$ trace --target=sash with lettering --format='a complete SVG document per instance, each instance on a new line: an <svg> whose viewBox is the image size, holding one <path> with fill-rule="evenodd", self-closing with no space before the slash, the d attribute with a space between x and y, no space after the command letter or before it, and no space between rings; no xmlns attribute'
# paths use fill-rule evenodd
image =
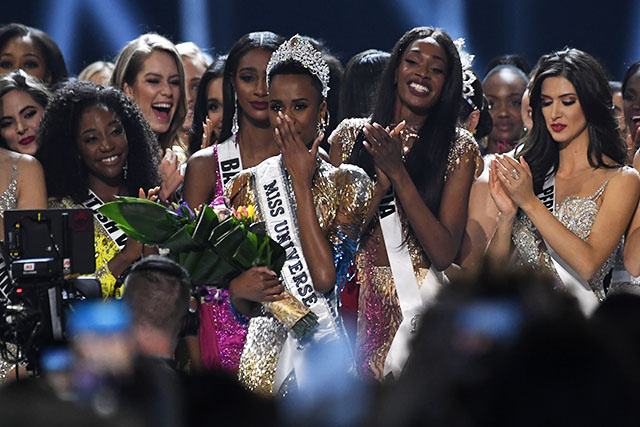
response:
<svg viewBox="0 0 640 427"><path fill-rule="evenodd" d="M116 223L97 211L105 203L91 190L89 190L89 198L81 204L86 208L91 209L94 216L111 239L115 242L121 252L123 250L127 240L126 234L118 228Z"/></svg>
<svg viewBox="0 0 640 427"><path fill-rule="evenodd" d="M385 361L384 372L385 377L390 373L396 378L401 374L410 351L409 345L418 327L420 314L433 300L442 283L446 283L446 276L432 267L419 288L407 244L403 242L404 234L392 190L388 194L384 197L379 207L380 224L389 261L402 313L402 321L394 337Z"/></svg>
<svg viewBox="0 0 640 427"><path fill-rule="evenodd" d="M295 197L287 184L288 176L280 155L268 159L251 169L260 211L270 237L279 242L286 251L286 260L281 272L281 278L286 289L318 316L318 326L309 339L301 343L290 330L279 356L274 382L273 390L278 391L283 382L294 372L298 389L305 389L318 374L309 363L311 359L310 355L322 350L317 344L321 343L325 348L349 349L335 304L314 289L310 271L303 254L299 233L295 208Z"/></svg>
<svg viewBox="0 0 640 427"><path fill-rule="evenodd" d="M223 187L243 169L240 153L239 144L238 145L236 134L234 134L226 140L218 144L217 147L218 169L222 180Z"/></svg>
<svg viewBox="0 0 640 427"><path fill-rule="evenodd" d="M543 239L545 245L550 256L556 271L565 287L572 295L576 297L582 310L586 314L591 314L599 304L599 301L588 282L585 280L556 253L548 243ZM540 193L536 195L549 211L553 214L556 206L555 185L555 174L550 174L546 180Z"/></svg>

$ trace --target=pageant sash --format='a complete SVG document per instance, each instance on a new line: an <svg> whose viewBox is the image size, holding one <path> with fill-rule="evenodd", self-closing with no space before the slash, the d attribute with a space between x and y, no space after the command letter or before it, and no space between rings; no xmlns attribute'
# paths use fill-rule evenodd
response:
<svg viewBox="0 0 640 427"><path fill-rule="evenodd" d="M120 251L124 249L127 239L126 234L118 228L116 223L97 211L105 203L91 190L89 190L89 198L81 204L86 208L91 209L94 216L108 235L117 245Z"/></svg>
<svg viewBox="0 0 640 427"><path fill-rule="evenodd" d="M314 374L305 364L305 360L309 358L307 353L314 343L334 343L344 339L340 325L336 322L337 310L322 294L315 291L309 269L304 257L299 235L294 195L287 185L286 172L280 155L268 159L252 169L253 177L259 206L268 234L282 245L286 252L286 259L281 272L281 277L286 290L299 300L318 316L318 325L312 336L306 342L299 342L292 331L289 332L278 361L273 389L276 393L285 380L294 372L298 388L304 388L311 381Z"/></svg>
<svg viewBox="0 0 640 427"><path fill-rule="evenodd" d="M223 187L243 169L242 164L239 146L236 135L233 135L223 142L217 145L218 166L218 170L222 179Z"/></svg>
<svg viewBox="0 0 640 427"><path fill-rule="evenodd" d="M592 313L599 304L599 301L588 282L585 280L557 254L543 237L543 240L557 273L566 289L578 300L580 306L584 313L588 315ZM538 198L553 215L555 212L556 201L555 186L555 175L551 174L545 181L542 191L536 195Z"/></svg>
<svg viewBox="0 0 640 427"><path fill-rule="evenodd" d="M420 288L416 279L407 244L403 242L404 236L401 223L393 193L389 192L383 199L379 207L380 223L386 249L403 317L402 321L394 337L385 361L384 372L385 378L390 372L396 378L401 374L410 351L409 345L419 325L419 317L426 306L432 302L443 281L444 275L431 267Z"/></svg>

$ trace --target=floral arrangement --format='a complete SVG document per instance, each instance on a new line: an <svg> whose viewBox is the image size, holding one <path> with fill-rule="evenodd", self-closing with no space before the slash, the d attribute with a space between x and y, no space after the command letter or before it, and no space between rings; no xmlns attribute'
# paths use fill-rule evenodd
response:
<svg viewBox="0 0 640 427"><path fill-rule="evenodd" d="M193 211L186 202L179 205L174 203L168 208L152 201L130 197L119 197L115 202L106 203L98 211L111 219L130 237L144 244L168 249L170 257L186 269L196 286L209 285L226 288L231 280L254 266L266 266L279 275L285 261L285 250L267 235L264 223L255 221L255 206L244 206L232 209L225 197L217 197L210 206L203 204ZM280 321L295 332L299 338L305 338L317 325L317 316L287 291L283 300L262 304Z"/></svg>

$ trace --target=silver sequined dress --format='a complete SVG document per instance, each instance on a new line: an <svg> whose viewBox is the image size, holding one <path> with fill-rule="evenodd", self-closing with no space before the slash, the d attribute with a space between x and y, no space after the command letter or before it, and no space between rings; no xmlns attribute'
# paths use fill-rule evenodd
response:
<svg viewBox="0 0 640 427"><path fill-rule="evenodd" d="M518 264L527 265L535 269L543 268L548 270L559 280L559 276L552 262L551 257L541 236L527 215L520 210L513 225L512 240L517 250ZM609 180L607 180L595 193L587 197L568 197L561 202L556 204L553 214L564 226L584 241L588 240L591 230L599 211L600 207L597 202L604 192ZM596 296L600 301L605 300L606 294L603 283L605 277L612 269L616 253L622 245L621 241L599 270L587 281Z"/></svg>

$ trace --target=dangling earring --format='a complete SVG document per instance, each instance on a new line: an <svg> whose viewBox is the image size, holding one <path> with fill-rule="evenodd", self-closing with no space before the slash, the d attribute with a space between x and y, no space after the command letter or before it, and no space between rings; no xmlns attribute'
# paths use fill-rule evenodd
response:
<svg viewBox="0 0 640 427"><path fill-rule="evenodd" d="M232 121L232 134L237 134L239 130L238 119L237 93L234 93L234 113Z"/></svg>
<svg viewBox="0 0 640 427"><path fill-rule="evenodd" d="M320 136L320 135L324 136L327 127L329 123L329 113L327 109L326 115L325 116L327 117L326 121L324 116L317 124L317 135Z"/></svg>
<svg viewBox="0 0 640 427"><path fill-rule="evenodd" d="M128 177L128 159L125 163L125 165L123 167L123 179L126 181Z"/></svg>

